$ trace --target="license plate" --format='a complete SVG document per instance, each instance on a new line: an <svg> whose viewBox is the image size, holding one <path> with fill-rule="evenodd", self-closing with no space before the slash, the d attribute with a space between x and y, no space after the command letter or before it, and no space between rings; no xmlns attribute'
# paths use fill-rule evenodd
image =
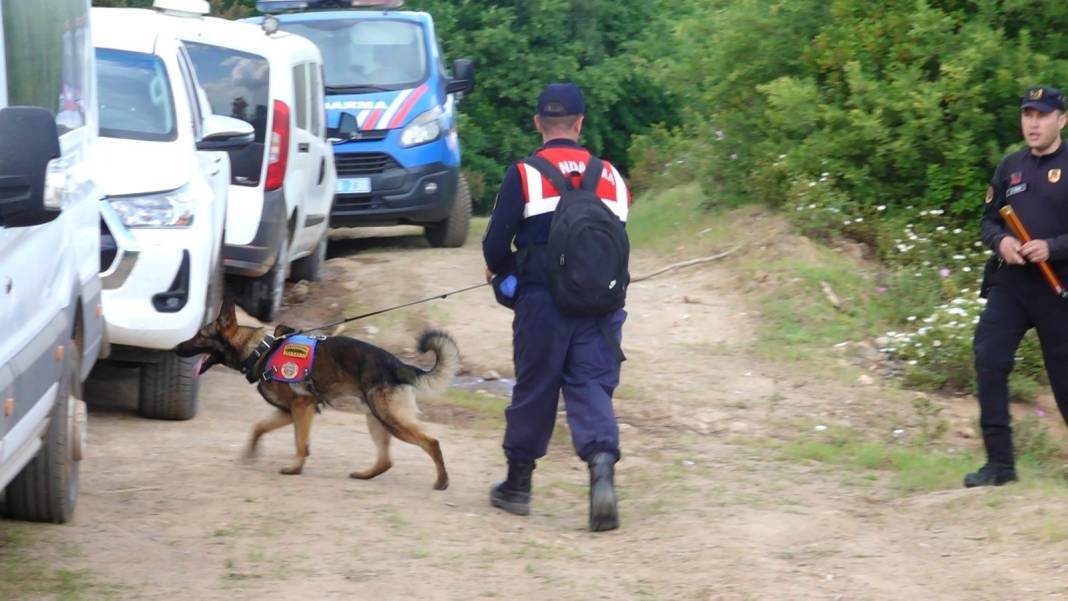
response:
<svg viewBox="0 0 1068 601"><path fill-rule="evenodd" d="M337 181L336 191L340 194L367 194L372 191L371 184L371 178L339 178Z"/></svg>

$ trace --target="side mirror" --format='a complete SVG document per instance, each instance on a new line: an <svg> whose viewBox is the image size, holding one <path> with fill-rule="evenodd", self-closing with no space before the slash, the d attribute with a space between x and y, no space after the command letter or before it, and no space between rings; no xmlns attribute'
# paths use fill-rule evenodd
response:
<svg viewBox="0 0 1068 601"><path fill-rule="evenodd" d="M198 150L222 151L237 150L244 148L253 142L255 133L254 129L249 123L235 118L214 114L206 117L204 121L204 131L203 136L196 146Z"/></svg>
<svg viewBox="0 0 1068 601"><path fill-rule="evenodd" d="M8 227L25 227L47 223L57 218L62 209L64 185L62 172L49 174L50 161L61 156L58 132L54 117L48 110L37 107L8 107L0 110L0 223Z"/></svg>
<svg viewBox="0 0 1068 601"><path fill-rule="evenodd" d="M346 112L342 112L339 116L339 123L337 128L328 128L328 137L331 141L344 142L350 141L358 132L358 127L356 118L353 114Z"/></svg>
<svg viewBox="0 0 1068 601"><path fill-rule="evenodd" d="M455 59L453 70L454 75L447 85L447 93L468 93L473 90L475 83L475 70L473 62L469 59Z"/></svg>

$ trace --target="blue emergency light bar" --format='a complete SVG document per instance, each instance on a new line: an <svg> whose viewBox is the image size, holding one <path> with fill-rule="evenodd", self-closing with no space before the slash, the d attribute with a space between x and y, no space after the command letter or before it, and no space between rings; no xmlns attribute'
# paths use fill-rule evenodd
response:
<svg viewBox="0 0 1068 601"><path fill-rule="evenodd" d="M272 14L293 11L338 8L380 7L385 9L398 8L403 5L404 0L257 0L256 7L261 13Z"/></svg>

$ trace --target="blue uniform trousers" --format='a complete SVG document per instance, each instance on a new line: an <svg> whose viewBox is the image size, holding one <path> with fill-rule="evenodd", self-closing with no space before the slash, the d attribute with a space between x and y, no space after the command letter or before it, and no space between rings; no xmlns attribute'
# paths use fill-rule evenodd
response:
<svg viewBox="0 0 1068 601"><path fill-rule="evenodd" d="M559 398L562 389L574 448L584 462L597 452L606 451L619 457L619 432L612 404L612 395L619 381L620 364L613 349L605 339L594 318L565 316L560 314L547 288L533 284L523 286L516 304L513 328L516 381L510 406L506 410L506 428L503 446L507 458L512 461L531 462L545 455L555 423ZM609 330L619 339L627 312L620 310L605 317Z"/></svg>
<svg viewBox="0 0 1068 601"><path fill-rule="evenodd" d="M1050 290L1034 268L1003 268L998 274L998 283L992 286L975 332L974 351L981 425L988 461L1008 465L1014 465L1008 382L1009 375L1013 368L1015 354L1024 335L1032 327L1036 328L1048 377L1062 417L1068 422L1068 301L1060 299Z"/></svg>

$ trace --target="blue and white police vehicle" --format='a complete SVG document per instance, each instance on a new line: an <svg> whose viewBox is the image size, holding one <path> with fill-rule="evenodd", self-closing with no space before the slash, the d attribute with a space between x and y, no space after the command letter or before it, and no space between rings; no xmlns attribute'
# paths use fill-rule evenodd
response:
<svg viewBox="0 0 1068 601"><path fill-rule="evenodd" d="M428 13L396 10L401 0L260 0L256 7L269 16L251 19L273 27L272 19L286 31L306 37L318 46L323 56L326 112L329 137L333 146L337 173L336 192L330 218L332 227L408 224L425 226L426 237L433 246L455 247L464 244L471 212L470 191L460 172L461 153L457 132L457 100L474 88L474 68L471 60L459 59L453 63L453 75L448 75L432 17Z"/></svg>

